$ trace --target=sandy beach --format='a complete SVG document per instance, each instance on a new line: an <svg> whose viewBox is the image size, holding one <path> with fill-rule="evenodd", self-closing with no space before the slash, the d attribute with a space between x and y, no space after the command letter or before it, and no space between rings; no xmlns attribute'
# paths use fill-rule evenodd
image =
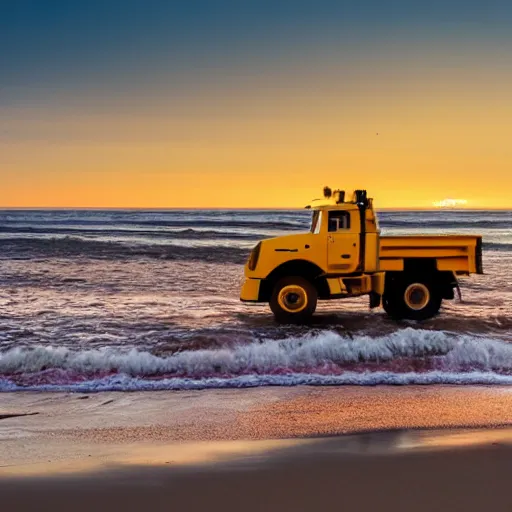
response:
<svg viewBox="0 0 512 512"><path fill-rule="evenodd" d="M51 510L106 510L114 506L131 511L142 507L165 511L177 507L187 510L338 510L342 507L354 510L511 510L512 500L508 482L512 464L512 393L509 388L489 387L410 387L340 388L318 388L310 387L141 393L53 394L14 393L2 395L0 410L0 494L10 510L35 510L42 499Z"/></svg>

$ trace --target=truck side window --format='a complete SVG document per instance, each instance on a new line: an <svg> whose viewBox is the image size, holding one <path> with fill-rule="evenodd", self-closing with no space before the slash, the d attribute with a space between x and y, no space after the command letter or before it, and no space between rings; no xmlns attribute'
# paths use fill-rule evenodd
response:
<svg viewBox="0 0 512 512"><path fill-rule="evenodd" d="M314 211L313 214L312 218L311 227L310 229L312 234L319 234L321 229L322 216L322 212L320 211Z"/></svg>
<svg viewBox="0 0 512 512"><path fill-rule="evenodd" d="M330 211L328 221L328 232L335 232L350 229L350 216L349 212L345 211Z"/></svg>

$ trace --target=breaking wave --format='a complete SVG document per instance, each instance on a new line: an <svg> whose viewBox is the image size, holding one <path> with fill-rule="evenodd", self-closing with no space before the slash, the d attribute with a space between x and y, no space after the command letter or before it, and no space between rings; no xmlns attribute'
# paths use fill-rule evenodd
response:
<svg viewBox="0 0 512 512"><path fill-rule="evenodd" d="M406 373L379 372L367 373L347 372L342 375L329 376L314 374L264 375L247 375L229 378L211 378L201 379L179 378L167 378L159 380L146 380L122 375L96 379L80 382L59 383L23 386L7 380L0 379L0 391L5 392L25 391L58 392L80 392L84 393L114 391L198 390L207 389L244 388L267 386L295 386L299 385L322 386L356 385L363 386L388 385L432 385L439 384L462 385L512 385L512 376L485 372L453 373L436 371L430 373L420 374L412 372Z"/></svg>
<svg viewBox="0 0 512 512"><path fill-rule="evenodd" d="M268 340L209 350L189 350L167 355L158 355L134 349L124 352L119 347L80 351L59 347L16 348L0 353L0 391L33 390L59 391L66 390L77 391L187 389L266 386L271 385L289 386L302 384L313 385L442 384L491 384L512 385L512 344L496 339L438 331L420 330L406 328L382 337L359 336L348 338L331 331L280 340Z"/></svg>
<svg viewBox="0 0 512 512"><path fill-rule="evenodd" d="M96 259L111 259L122 260L136 257L188 261L198 261L232 263L245 263L250 249L236 246L195 246L191 247L169 244L131 244L93 240L88 240L77 238L65 237L50 239L35 239L13 238L0 240L0 248L2 256L12 259L34 259L42 257L70 257L85 256Z"/></svg>
<svg viewBox="0 0 512 512"><path fill-rule="evenodd" d="M496 251L500 251L507 252L512 251L512 243L508 243L488 242L484 242L483 245L484 249Z"/></svg>
<svg viewBox="0 0 512 512"><path fill-rule="evenodd" d="M475 220L471 219L461 220L455 220L449 217L445 219L429 219L426 223L424 219L389 219L384 216L380 221L380 225L383 227L392 228L399 228L424 229L426 225L430 228L440 228L453 230L461 228L482 229L509 229L511 224L511 220Z"/></svg>
<svg viewBox="0 0 512 512"><path fill-rule="evenodd" d="M309 218L290 220L271 220L258 218L252 219L246 214L247 219L230 218L226 219L184 218L174 219L170 218L164 219L146 220L140 219L136 220L120 219L99 220L83 219L37 219L37 225L47 230L70 227L86 227L107 228L113 225L121 225L131 229L153 227L163 228L167 227L174 228L178 227L185 228L228 228L232 227L239 228L246 228L263 227L267 229L286 230L303 229L309 226ZM22 220L8 224L0 225L0 232L6 232L36 229L34 220L26 221Z"/></svg>
<svg viewBox="0 0 512 512"><path fill-rule="evenodd" d="M214 237L210 234L204 237L210 240L225 241L224 245L199 245L192 243L188 246L178 244L177 240L204 241L202 233L189 231L155 236L154 239L159 239L159 243L149 243L118 241L105 241L67 236L56 238L25 238L18 236L10 238L0 239L1 258L20 259L34 259L44 257L73 257L84 256L96 259L126 259L138 257L175 260L238 263L244 263L249 255L250 249L257 240L267 238L267 235L237 234L222 234ZM484 242L483 246L486 250L499 251L512 251L512 243ZM164 236L169 236L169 240L161 242Z"/></svg>
<svg viewBox="0 0 512 512"><path fill-rule="evenodd" d="M240 239L257 240L267 237L268 233L250 232L238 232L230 230L219 230L187 228L170 230L138 230L106 227L95 229L89 229L81 227L67 228L54 227L50 228L32 227L22 227L0 226L0 234L12 233L17 235L16 238L21 239L23 234L30 234L32 238L37 238L37 235L42 235L40 239L54 238L68 236L74 236L82 240L86 237L99 235L107 237L123 236L124 237L151 237L157 239L179 239L183 238L190 239Z"/></svg>

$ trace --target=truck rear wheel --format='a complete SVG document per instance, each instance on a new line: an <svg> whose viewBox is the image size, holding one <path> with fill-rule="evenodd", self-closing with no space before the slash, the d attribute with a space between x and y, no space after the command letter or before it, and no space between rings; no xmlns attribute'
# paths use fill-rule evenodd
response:
<svg viewBox="0 0 512 512"><path fill-rule="evenodd" d="M423 277L415 277L411 276L404 279L396 279L386 284L386 290L383 297L383 308L389 316L395 319L426 320L433 317L438 314L442 301L441 291L434 280Z"/></svg>
<svg viewBox="0 0 512 512"><path fill-rule="evenodd" d="M317 291L314 285L308 280L298 276L291 276L280 279L274 287L269 304L272 311L277 321L283 323L303 323L309 320L316 310L317 300Z"/></svg>

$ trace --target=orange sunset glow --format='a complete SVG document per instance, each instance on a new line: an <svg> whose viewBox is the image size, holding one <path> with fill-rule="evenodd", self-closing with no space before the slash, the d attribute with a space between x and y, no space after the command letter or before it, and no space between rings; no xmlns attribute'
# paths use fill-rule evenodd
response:
<svg viewBox="0 0 512 512"><path fill-rule="evenodd" d="M512 116L511 69L507 62L512 40L504 29L489 33L485 28L424 23L416 31L392 23L351 29L345 33L319 19L314 27L302 33L271 31L272 49L257 30L240 50L233 41L227 41L222 53L209 53L206 34L204 55L190 50L190 57L173 64L173 42L163 40L157 57L125 61L120 69L100 66L82 69L74 62L60 65L40 87L36 75L18 88L14 82L4 89L0 121L0 167L2 175L0 207L268 207L272 208L303 207L325 184L349 189L366 187L381 208L427 208L449 197L465 198L467 208L512 208L512 152L509 125Z"/></svg>

